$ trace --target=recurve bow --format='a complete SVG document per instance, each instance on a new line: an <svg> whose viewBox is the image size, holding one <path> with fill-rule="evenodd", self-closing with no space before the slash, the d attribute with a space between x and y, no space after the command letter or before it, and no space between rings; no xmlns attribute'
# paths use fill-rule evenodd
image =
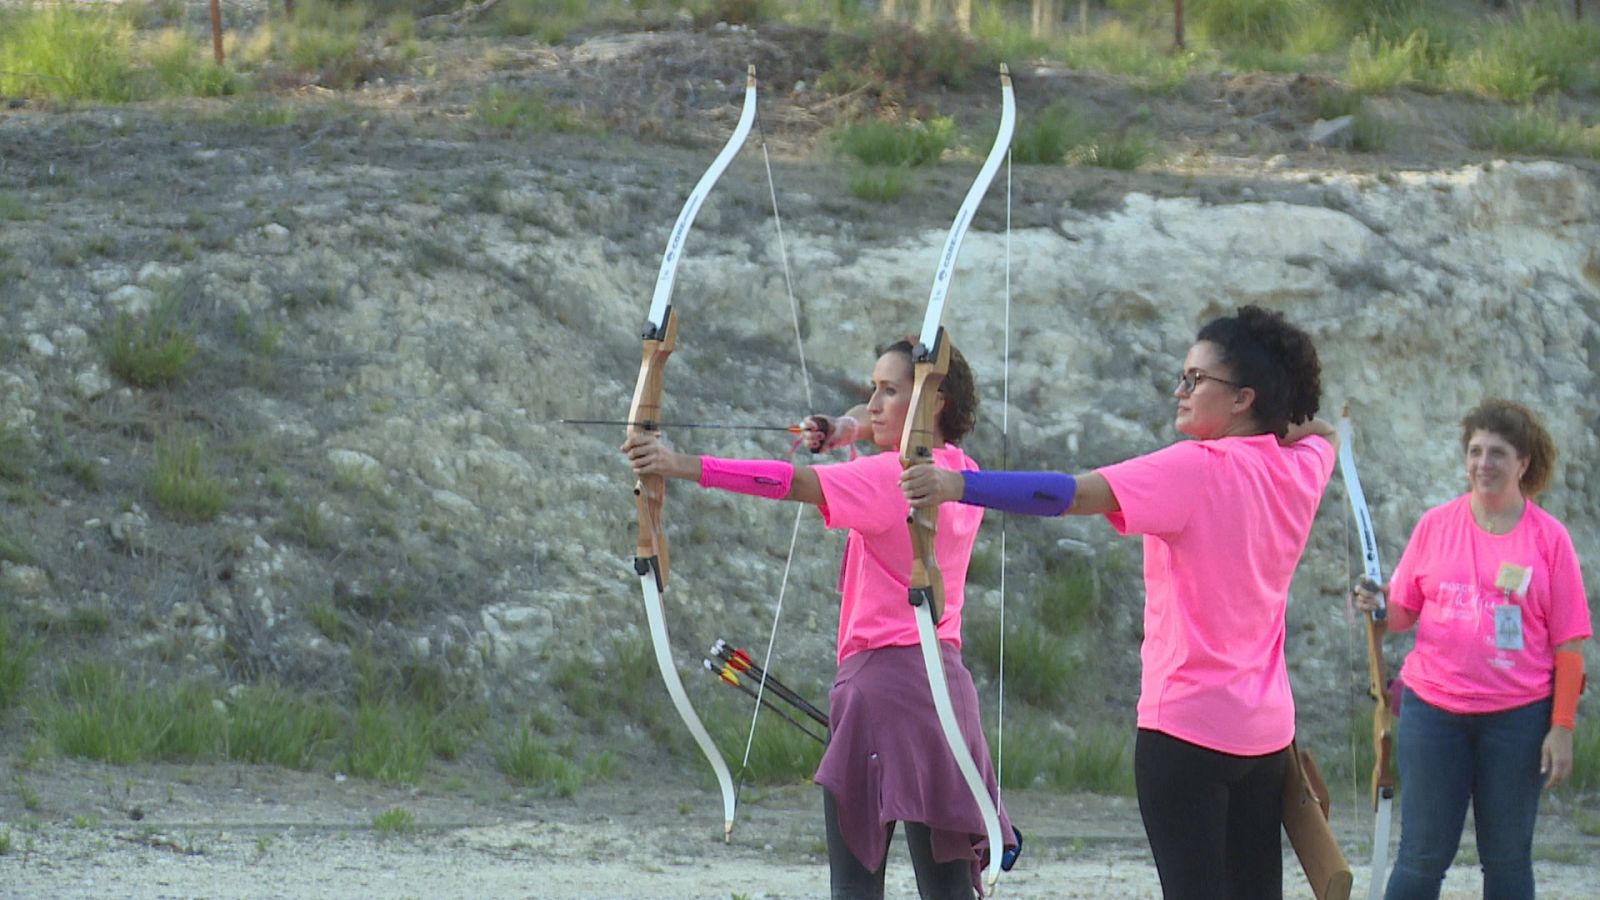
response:
<svg viewBox="0 0 1600 900"><path fill-rule="evenodd" d="M1010 76L1004 64L1000 68L1003 108L997 138L955 218L942 251L917 344L913 352L914 384L911 402L899 449L903 467L933 462L936 397L950 365L950 345L941 322L962 239L1009 148L1015 121L1015 106ZM937 635L937 624L944 612L945 584L935 556L937 508L913 511L908 520L913 550L913 563L908 597L918 624L919 641L932 695L945 738L983 819L989 846L989 862L984 871L985 894L994 891L1004 850L997 807L970 752L954 712Z"/></svg>
<svg viewBox="0 0 1600 900"><path fill-rule="evenodd" d="M1369 689L1374 700L1373 735L1375 762L1371 778L1371 797L1374 814L1374 838L1368 898L1375 900L1383 895L1390 834L1395 783L1392 760L1394 718L1389 703L1387 670L1382 649L1382 639L1386 631L1385 595L1379 592L1379 606L1367 616L1366 625ZM1380 586L1384 584L1375 530L1357 471L1353 448L1353 428L1347 404L1338 423L1340 469L1360 539L1365 578Z"/></svg>
<svg viewBox="0 0 1600 900"><path fill-rule="evenodd" d="M703 202L748 136L756 112L756 82L753 65L748 68L742 112L735 130L686 200L671 232L642 334L642 355L639 373L626 421L630 436L641 431L656 430L661 417L665 365L677 342L678 319L671 301L675 277L686 237ZM661 476L644 476L635 485L638 533L634 566L639 579L658 668L676 710L713 769L723 798L724 841L731 840L736 798L729 768L689 701L672 656L662 599L669 577L668 543L662 527L666 480Z"/></svg>

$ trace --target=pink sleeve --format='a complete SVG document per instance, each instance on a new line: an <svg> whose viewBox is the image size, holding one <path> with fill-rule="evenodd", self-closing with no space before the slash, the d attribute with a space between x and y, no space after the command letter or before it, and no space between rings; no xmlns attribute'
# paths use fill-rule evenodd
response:
<svg viewBox="0 0 1600 900"><path fill-rule="evenodd" d="M1419 613L1424 603L1425 598L1421 589L1418 572L1432 543L1429 533L1434 512L1425 513L1414 529L1400 559L1391 575L1388 602L1402 607L1415 615Z"/></svg>
<svg viewBox="0 0 1600 900"><path fill-rule="evenodd" d="M1167 535L1181 531L1204 494L1209 451L1198 441L1181 441L1162 449L1096 470L1107 480L1121 510L1107 515L1107 519L1119 533Z"/></svg>
<svg viewBox="0 0 1600 900"><path fill-rule="evenodd" d="M1564 528L1553 529L1551 554L1548 560L1551 603L1550 620L1548 626L1551 646L1592 636L1592 623L1579 561L1569 535Z"/></svg>
<svg viewBox="0 0 1600 900"><path fill-rule="evenodd" d="M882 453L845 462L815 466L812 470L818 477L824 498L820 510L828 528L854 529L865 534L881 533L893 527L903 528L910 508L900 490L898 477L901 467L897 456L891 453Z"/></svg>

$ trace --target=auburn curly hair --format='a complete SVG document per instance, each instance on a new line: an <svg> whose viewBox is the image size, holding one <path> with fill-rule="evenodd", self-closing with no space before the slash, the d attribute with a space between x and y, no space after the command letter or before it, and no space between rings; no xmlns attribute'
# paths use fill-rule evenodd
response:
<svg viewBox="0 0 1600 900"><path fill-rule="evenodd" d="M1528 460L1528 466L1518 485L1525 497L1534 498L1547 488L1552 478L1558 453L1552 438L1537 414L1523 404L1491 397L1483 401L1461 420L1461 447L1465 453L1473 435L1480 430L1491 432L1509 442L1520 457Z"/></svg>

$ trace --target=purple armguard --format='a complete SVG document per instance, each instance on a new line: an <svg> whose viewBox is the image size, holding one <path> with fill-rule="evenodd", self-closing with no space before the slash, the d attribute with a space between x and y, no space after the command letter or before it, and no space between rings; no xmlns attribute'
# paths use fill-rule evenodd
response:
<svg viewBox="0 0 1600 900"><path fill-rule="evenodd" d="M1073 476L1055 472L967 471L963 475L964 482L963 503L1033 516L1060 516L1071 507L1076 491L1076 480Z"/></svg>

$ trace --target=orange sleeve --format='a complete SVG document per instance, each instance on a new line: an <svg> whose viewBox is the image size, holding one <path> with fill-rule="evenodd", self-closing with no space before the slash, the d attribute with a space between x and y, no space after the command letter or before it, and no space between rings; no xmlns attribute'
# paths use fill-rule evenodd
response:
<svg viewBox="0 0 1600 900"><path fill-rule="evenodd" d="M1584 659L1581 651L1565 650L1556 653L1554 671L1554 689L1551 725L1574 730L1578 700L1584 685Z"/></svg>

